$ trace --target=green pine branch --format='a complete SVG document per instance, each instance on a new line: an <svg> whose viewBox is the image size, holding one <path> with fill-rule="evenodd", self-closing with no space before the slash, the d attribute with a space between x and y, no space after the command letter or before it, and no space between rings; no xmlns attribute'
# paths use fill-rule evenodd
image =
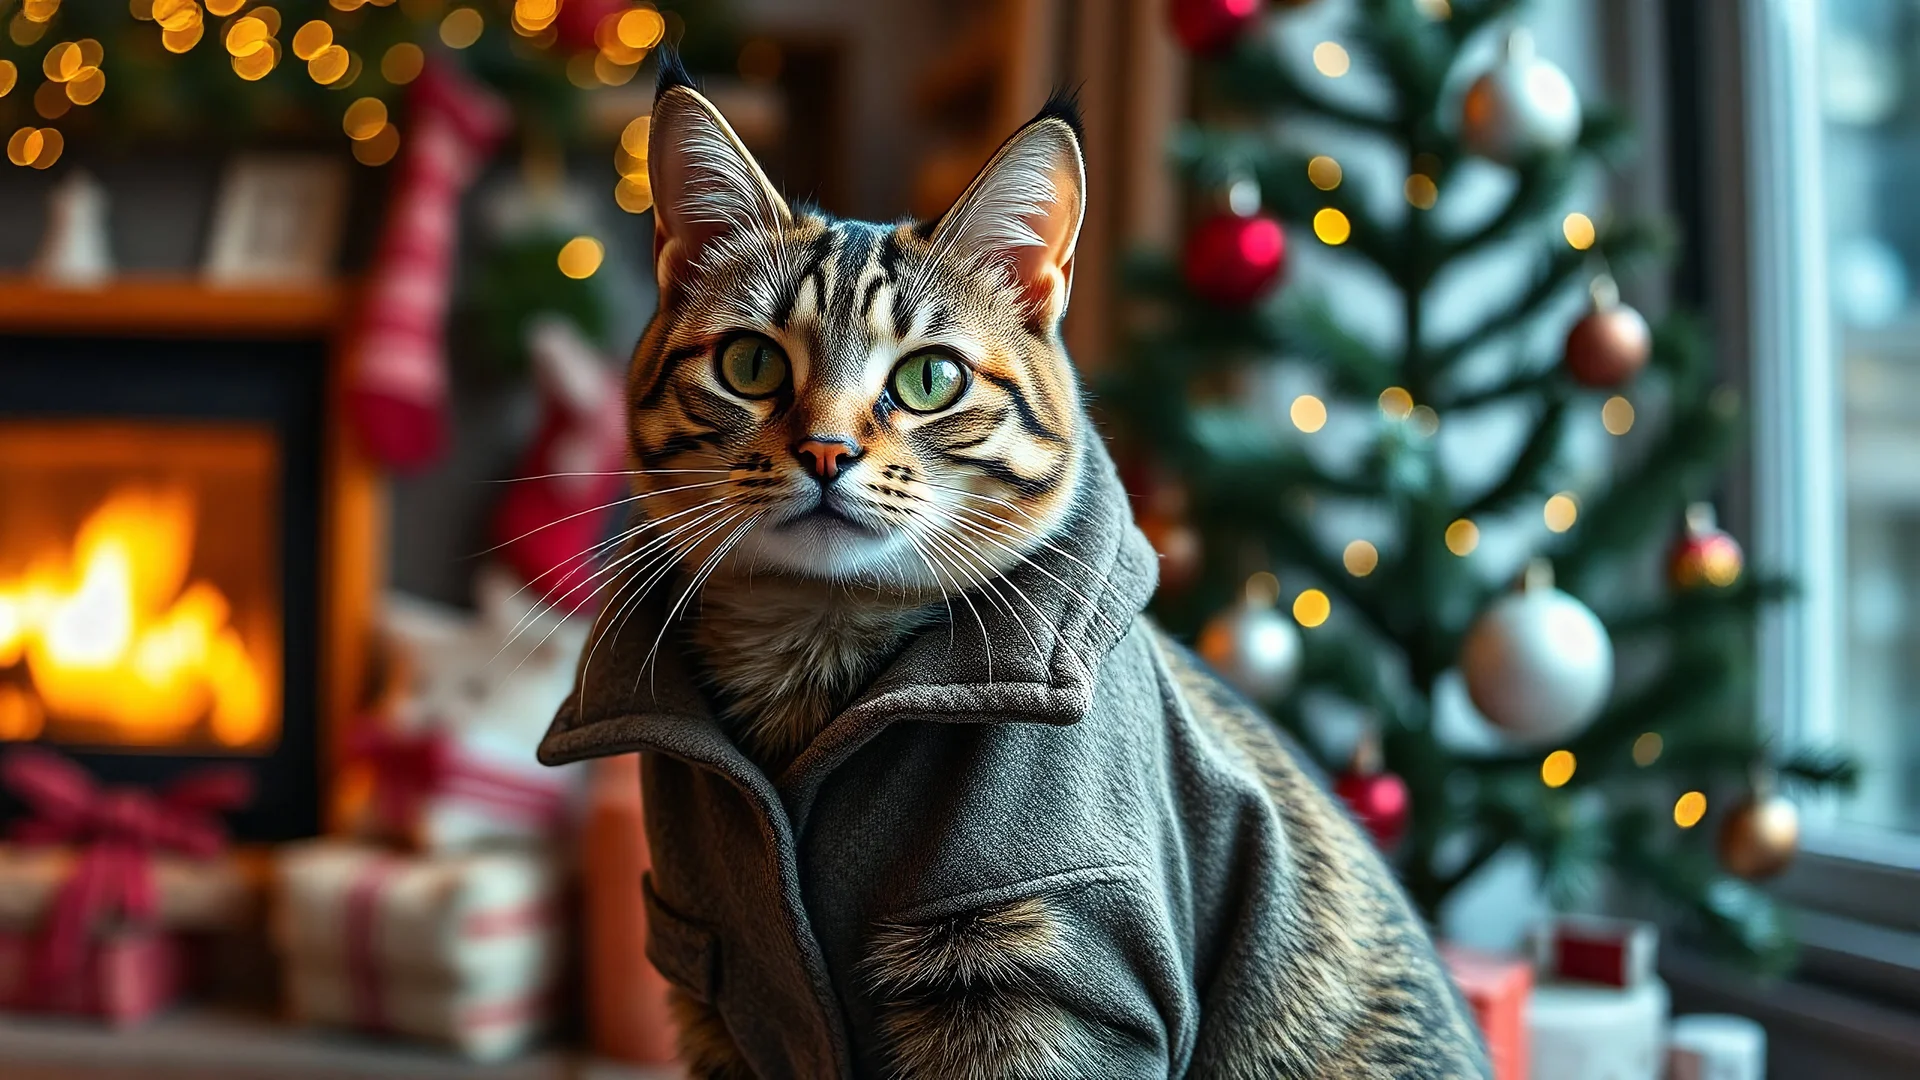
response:
<svg viewBox="0 0 1920 1080"><path fill-rule="evenodd" d="M1470 519L1504 513L1520 500L1544 492L1551 486L1547 476L1563 442L1568 419L1569 397L1561 387L1551 385L1543 391L1545 406L1535 420L1527 438L1503 477L1485 492L1462 509L1457 516Z"/></svg>

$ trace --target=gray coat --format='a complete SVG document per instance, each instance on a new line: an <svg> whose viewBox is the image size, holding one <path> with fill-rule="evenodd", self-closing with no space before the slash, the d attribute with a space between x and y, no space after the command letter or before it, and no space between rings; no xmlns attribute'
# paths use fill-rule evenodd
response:
<svg viewBox="0 0 1920 1080"><path fill-rule="evenodd" d="M766 776L724 733L672 634L643 672L663 611L649 605L601 641L540 749L548 764L640 751L653 868L647 886L650 957L680 992L714 1011L748 1069L762 1076L1426 1077L1486 1075L1476 1036L1406 901L1369 845L1278 742L1265 722L1138 614L1155 586L1155 555L1137 530L1105 454L1094 441L1073 516L1048 551L1010 578L1046 618L975 597L985 635L959 599L954 619L924 633L779 776Z"/></svg>

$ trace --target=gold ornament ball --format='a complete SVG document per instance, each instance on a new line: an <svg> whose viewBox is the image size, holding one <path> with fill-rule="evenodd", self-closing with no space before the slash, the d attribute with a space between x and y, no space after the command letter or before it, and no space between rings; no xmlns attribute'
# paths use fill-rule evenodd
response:
<svg viewBox="0 0 1920 1080"><path fill-rule="evenodd" d="M1790 864L1798 850L1799 820L1796 807L1782 796L1770 795L1746 800L1732 810L1723 822L1718 837L1718 859L1727 871L1746 880L1756 881L1774 877Z"/></svg>

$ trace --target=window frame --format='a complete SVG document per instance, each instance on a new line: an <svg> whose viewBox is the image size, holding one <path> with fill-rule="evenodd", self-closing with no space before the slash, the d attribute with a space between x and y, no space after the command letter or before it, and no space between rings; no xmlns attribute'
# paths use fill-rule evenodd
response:
<svg viewBox="0 0 1920 1080"><path fill-rule="evenodd" d="M1747 529L1754 567L1787 572L1798 582L1798 597L1764 611L1759 624L1759 722L1785 745L1844 745L1841 657L1846 641L1844 577L1846 503L1839 367L1828 297L1818 73L1819 0L1739 0L1696 7L1687 31L1669 36L1675 66L1694 62L1704 73L1690 107L1708 133L1678 186L1694 184L1693 208L1708 220L1690 225L1709 271L1698 280L1712 309L1728 375L1749 388L1750 459L1730 498ZM1774 887L1781 899L1823 914L1806 922L1802 936L1812 968L1858 953L1856 927L1869 926L1920 935L1920 835L1840 822L1833 799L1802 801L1801 855Z"/></svg>

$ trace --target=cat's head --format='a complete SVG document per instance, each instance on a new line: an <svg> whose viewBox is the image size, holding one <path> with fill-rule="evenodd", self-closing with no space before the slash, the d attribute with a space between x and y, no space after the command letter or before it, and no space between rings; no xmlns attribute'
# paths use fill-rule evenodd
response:
<svg viewBox="0 0 1920 1080"><path fill-rule="evenodd" d="M653 114L647 161L656 205L655 260L662 304L636 352L628 387L640 509L657 552L692 569L727 547L730 565L805 578L899 584L952 593L1008 570L1058 526L1075 492L1084 421L1076 377L1059 335L1083 210L1084 175L1078 118L1070 103L1055 101L1005 142L951 208L934 221L885 225L839 219L783 201L718 110L680 77L665 75Z"/></svg>

